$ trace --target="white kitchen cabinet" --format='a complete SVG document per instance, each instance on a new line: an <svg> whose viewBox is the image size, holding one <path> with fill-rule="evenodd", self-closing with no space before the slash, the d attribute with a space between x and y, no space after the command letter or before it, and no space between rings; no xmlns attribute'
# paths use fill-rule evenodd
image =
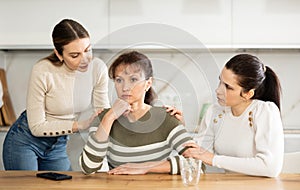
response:
<svg viewBox="0 0 300 190"><path fill-rule="evenodd" d="M108 19L107 14L108 0L90 0L86 1L78 0L54 0L56 1L48 0L28 0L24 1L20 0L8 0L10 1L0 0L0 46L4 47L7 46L9 47L14 46L17 48L21 46L52 47L52 40L51 36L53 28L58 22L64 18L71 18L81 23L90 33L92 42L96 42L103 37L107 35L108 31Z"/></svg>
<svg viewBox="0 0 300 190"><path fill-rule="evenodd" d="M110 0L110 7L109 15L110 19L110 32L115 32L121 30L126 30L125 28L134 25L149 23L147 24L154 23L165 24L183 31L188 35L193 36L206 45L211 46L228 46L231 42L231 6L230 1L226 0L201 1L197 0L166 0L162 1L156 0ZM163 32L155 25L153 29L151 26L145 30L154 36L159 36ZM179 36L174 35L173 39L173 43L183 44ZM126 34L122 38L118 38L119 41L126 41ZM185 47L192 46L195 44L185 44ZM174 34L170 33L169 37ZM169 30L164 28L163 28L163 30Z"/></svg>
<svg viewBox="0 0 300 190"><path fill-rule="evenodd" d="M91 0L87 1L77 0L62 0L58 1L46 0L28 0L24 1L18 0L0 0L0 49L52 49L51 34L52 30L55 24L63 18L71 18L77 20L87 28L91 35L92 43L99 49L107 49L106 45L116 45L126 43L128 39L136 38L138 30L132 32L136 35L121 35L116 38L110 38L113 33L131 27L135 30L134 25L143 25L151 23L161 24L177 30L195 38L209 48L291 48L300 48L300 13L299 9L300 5L300 1L296 0L175 0ZM174 35L174 31L170 29L168 37L173 43L185 48L195 48L194 44L180 35ZM145 28L148 32L144 39L160 36L164 28ZM162 35L164 40L167 37Z"/></svg>
<svg viewBox="0 0 300 190"><path fill-rule="evenodd" d="M300 1L296 0L233 0L232 13L232 41L235 46L262 48L300 48L300 12L299 10L300 6Z"/></svg>

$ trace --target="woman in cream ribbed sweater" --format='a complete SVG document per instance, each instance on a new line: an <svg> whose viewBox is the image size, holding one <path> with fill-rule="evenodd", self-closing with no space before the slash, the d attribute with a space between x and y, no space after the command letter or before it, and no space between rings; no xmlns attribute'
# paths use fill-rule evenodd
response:
<svg viewBox="0 0 300 190"><path fill-rule="evenodd" d="M108 75L106 65L99 59L93 58L92 53L89 34L81 24L69 19L64 19L55 26L52 35L54 46L55 46L54 53L35 64L32 70L29 82L27 97L27 105L26 109L12 126L7 134L3 147L3 157L4 165L6 170L70 170L71 166L66 151L66 146L69 135L87 127L89 120L77 122L76 120L82 112L92 109L96 110L109 107L108 94Z"/></svg>

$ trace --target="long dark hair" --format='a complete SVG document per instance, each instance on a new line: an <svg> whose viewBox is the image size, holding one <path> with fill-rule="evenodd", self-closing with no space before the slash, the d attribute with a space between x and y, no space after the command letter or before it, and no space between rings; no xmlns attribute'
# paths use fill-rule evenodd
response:
<svg viewBox="0 0 300 190"><path fill-rule="evenodd" d="M54 28L52 34L52 38L53 44L58 53L61 55L63 54L63 47L76 39L89 38L89 34L85 28L82 25L75 21L70 19L64 19L58 23ZM61 66L63 64L58 58L54 52L48 56L43 59L47 59L57 66Z"/></svg>
<svg viewBox="0 0 300 190"><path fill-rule="evenodd" d="M255 56L247 54L239 54L230 59L226 64L225 67L233 72L237 77L239 85L243 88L243 92L247 92L252 89L256 90L255 91L254 96L250 99L257 99L265 101L270 101L275 103L280 111L280 105L281 87L280 82L276 74L270 67L266 66Z"/></svg>
<svg viewBox="0 0 300 190"><path fill-rule="evenodd" d="M141 68L143 71L145 75L146 80L147 80L151 77L153 77L153 71L151 62L149 58L143 54L136 51L130 51L132 52L127 52L122 54L113 62L109 68L109 76L111 79L115 79L115 72L117 67L122 64L129 65L135 65ZM154 100L157 99L157 96L155 92L151 86L150 88L146 93L144 102L147 104L152 105L154 104Z"/></svg>

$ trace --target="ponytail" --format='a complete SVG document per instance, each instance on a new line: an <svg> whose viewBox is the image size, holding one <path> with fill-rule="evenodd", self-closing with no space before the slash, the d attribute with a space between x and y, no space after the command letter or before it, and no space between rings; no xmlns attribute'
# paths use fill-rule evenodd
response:
<svg viewBox="0 0 300 190"><path fill-rule="evenodd" d="M265 76L266 76L262 84L256 90L256 92L253 98L254 99L259 99L265 101L270 101L275 103L279 109L280 111L281 107L280 99L281 93L281 86L278 78L276 74L270 67L266 66Z"/></svg>
<svg viewBox="0 0 300 190"><path fill-rule="evenodd" d="M150 87L148 91L147 91L145 96L144 103L151 105L152 105L154 104L156 99L157 99L157 95L152 87Z"/></svg>

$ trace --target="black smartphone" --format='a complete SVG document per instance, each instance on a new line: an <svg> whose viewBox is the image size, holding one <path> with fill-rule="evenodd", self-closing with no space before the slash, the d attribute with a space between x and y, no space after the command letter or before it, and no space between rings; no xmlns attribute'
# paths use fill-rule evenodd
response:
<svg viewBox="0 0 300 190"><path fill-rule="evenodd" d="M42 173L37 173L36 176L38 177L54 180L61 180L72 179L72 176L64 174L53 172L46 172Z"/></svg>

